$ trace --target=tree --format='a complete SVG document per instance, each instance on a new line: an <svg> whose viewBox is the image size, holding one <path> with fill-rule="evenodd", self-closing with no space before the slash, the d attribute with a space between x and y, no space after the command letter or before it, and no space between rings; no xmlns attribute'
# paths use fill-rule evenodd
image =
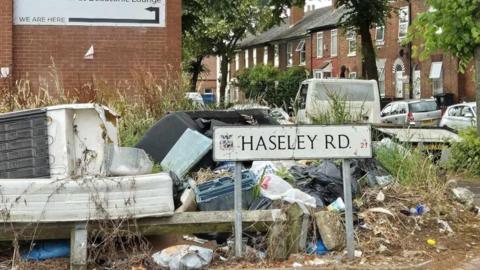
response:
<svg viewBox="0 0 480 270"><path fill-rule="evenodd" d="M427 0L427 6L431 7L429 11L418 15L409 30L407 41L422 40L421 46L414 46L415 55L419 55L421 59L425 59L438 50L443 50L450 53L458 59L459 63L459 71L463 73L474 57L475 59L477 115L477 133L480 137L480 110L480 42L480 0Z"/></svg>
<svg viewBox="0 0 480 270"><path fill-rule="evenodd" d="M220 101L224 100L228 76L228 66L234 55L239 41L245 37L247 33L254 34L280 22L282 13L290 6L294 4L302 4L305 0L185 0L183 17L185 21L183 24L184 30L184 35L187 31L191 36L191 44L206 44L205 49L210 49L210 53L221 57L221 62L220 69L221 73L220 90ZM194 53L191 55L206 56L208 51L199 50L198 54ZM185 45L190 47L195 50L200 47L193 45Z"/></svg>
<svg viewBox="0 0 480 270"><path fill-rule="evenodd" d="M340 19L339 24L346 30L353 30L360 34L361 38L361 48L364 61L363 77L369 79L378 80L378 72L376 64L376 58L372 38L370 31L374 26L384 25L388 17L389 19L392 9L389 0L336 0L336 8L343 7L345 9L345 13Z"/></svg>

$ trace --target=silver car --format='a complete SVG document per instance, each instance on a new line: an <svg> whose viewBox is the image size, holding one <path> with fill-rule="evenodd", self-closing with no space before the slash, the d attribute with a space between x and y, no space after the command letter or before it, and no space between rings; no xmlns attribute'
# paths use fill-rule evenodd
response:
<svg viewBox="0 0 480 270"><path fill-rule="evenodd" d="M470 103L465 103L453 105L447 108L440 122L440 127L446 127L457 130L476 126L476 102L468 102Z"/></svg>
<svg viewBox="0 0 480 270"><path fill-rule="evenodd" d="M437 126L441 117L441 111L434 99L426 99L422 100L413 100L397 101L389 103L381 112L381 122L389 124L405 126Z"/></svg>

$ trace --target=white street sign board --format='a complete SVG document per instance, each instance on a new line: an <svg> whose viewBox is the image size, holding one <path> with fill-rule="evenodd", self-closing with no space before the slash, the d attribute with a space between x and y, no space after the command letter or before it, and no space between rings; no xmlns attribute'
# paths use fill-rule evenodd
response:
<svg viewBox="0 0 480 270"><path fill-rule="evenodd" d="M367 125L345 125L321 126L309 125L307 126L264 126L254 127L250 126L234 127L214 127L213 152L214 160L219 161L275 160L302 159L317 159L334 158L338 159L361 158L372 158L371 133L371 127Z"/></svg>
<svg viewBox="0 0 480 270"><path fill-rule="evenodd" d="M72 26L119 26L142 27L165 27L165 5L167 0L14 0L14 25L49 25Z"/></svg>

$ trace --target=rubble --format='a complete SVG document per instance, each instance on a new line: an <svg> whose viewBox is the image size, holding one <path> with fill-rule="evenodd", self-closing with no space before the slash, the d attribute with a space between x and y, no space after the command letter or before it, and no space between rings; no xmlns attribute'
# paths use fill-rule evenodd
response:
<svg viewBox="0 0 480 270"><path fill-rule="evenodd" d="M316 225L320 234L322 240L325 246L329 250L342 250L345 246L345 228L342 222L340 217L337 213L329 211L320 211L315 213L314 218L315 216Z"/></svg>

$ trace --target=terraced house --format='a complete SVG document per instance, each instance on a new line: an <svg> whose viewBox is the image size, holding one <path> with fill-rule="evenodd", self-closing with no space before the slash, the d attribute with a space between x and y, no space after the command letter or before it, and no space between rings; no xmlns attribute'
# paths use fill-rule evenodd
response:
<svg viewBox="0 0 480 270"><path fill-rule="evenodd" d="M344 13L344 9L329 6L324 8L304 12L304 8L293 8L290 17L282 24L255 36L249 36L240 43L238 52L230 67L232 81L238 72L259 64L270 64L282 69L286 69L292 66L304 66L313 78L362 78L362 60L360 38L354 31L345 31L338 27L338 22ZM393 3L395 11L384 26L379 26L371 30L376 50L380 89L382 97L387 100L428 98L437 95L451 96L454 101L475 99L472 67L464 74L460 74L458 70L458 62L454 57L441 53L431 55L429 59L422 61L412 56L412 44L404 44L408 27L420 12L430 12L424 0L413 0L409 2L401 1Z"/></svg>

